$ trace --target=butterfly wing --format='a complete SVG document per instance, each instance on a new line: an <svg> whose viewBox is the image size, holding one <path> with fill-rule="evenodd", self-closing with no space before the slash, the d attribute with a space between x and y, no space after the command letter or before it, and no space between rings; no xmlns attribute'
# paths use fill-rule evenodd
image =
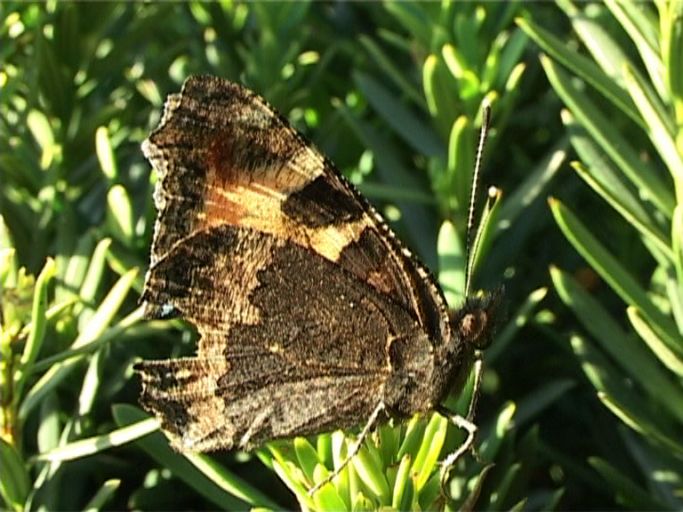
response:
<svg viewBox="0 0 683 512"><path fill-rule="evenodd" d="M346 269L403 307L422 327L434 344L450 338L450 331L443 296L426 268L401 245L379 215L325 158L259 96L234 83L219 78L198 76L187 79L180 94L169 96L161 124L143 145L143 150L160 176L154 198L159 211L146 287L142 300L147 302L148 317L160 316L160 304L152 302L148 291L156 280L156 262L167 254L171 248L193 234L212 226L227 225L246 227L291 241L316 253Z"/></svg>
<svg viewBox="0 0 683 512"><path fill-rule="evenodd" d="M451 336L444 300L425 268L399 245L390 229L341 174L258 96L229 81L208 77L194 77L187 80L180 95L169 96L161 123L142 147L160 176L154 196L158 212L150 265L142 297L147 317L156 318L177 312L196 325L201 336L196 357L174 361L148 361L137 366L143 375L143 406L159 415L176 446L202 450L241 445L350 426L368 417L383 395L383 388L391 369L389 346L397 338L437 344Z"/></svg>
<svg viewBox="0 0 683 512"><path fill-rule="evenodd" d="M263 442L268 439L325 431L327 426L341 428L354 425L361 418L367 418L383 394L384 384L391 370L386 346L394 339L408 337L414 340L420 336L419 326L397 305L331 261L299 245L254 230L226 225L209 228L181 243L156 264L158 272L167 278L155 282L149 294L160 300L170 300L199 328L202 346L196 357L170 361L146 361L137 366L143 374L143 406L158 414L177 447L202 450Z"/></svg>

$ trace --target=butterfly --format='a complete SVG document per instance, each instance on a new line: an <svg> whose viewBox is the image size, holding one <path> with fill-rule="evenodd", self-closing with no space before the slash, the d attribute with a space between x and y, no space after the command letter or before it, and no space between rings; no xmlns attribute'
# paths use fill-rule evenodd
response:
<svg viewBox="0 0 683 512"><path fill-rule="evenodd" d="M145 318L157 319L181 316L196 326L200 336L196 356L170 360L142 361L135 366L142 379L141 405L158 418L174 449L200 451L237 448L250 449L267 441L364 426L348 461L374 426L390 418L408 418L417 413L440 411L469 433L467 441L449 459L451 464L473 443L476 427L470 419L448 413L441 405L448 394L462 387L480 351L492 342L502 290L469 299L458 309L449 310L441 290L426 267L403 246L379 214L330 162L261 97L238 84L210 76L188 77L180 93L168 96L161 122L142 146L158 177L153 199L158 213L142 298Z"/></svg>

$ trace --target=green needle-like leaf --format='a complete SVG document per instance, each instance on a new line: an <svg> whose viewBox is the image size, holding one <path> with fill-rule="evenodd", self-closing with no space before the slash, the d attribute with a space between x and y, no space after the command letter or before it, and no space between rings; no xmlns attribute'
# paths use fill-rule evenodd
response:
<svg viewBox="0 0 683 512"><path fill-rule="evenodd" d="M653 400L661 402L661 406L667 409L675 416L683 421L683 391L673 383L661 369L656 359L645 348L641 343L627 335L596 300L588 294L567 274L553 267L551 274L555 287L561 298L575 313L583 325L610 355L618 362L628 375L648 391Z"/></svg>
<svg viewBox="0 0 683 512"><path fill-rule="evenodd" d="M29 473L28 474L21 458L15 447L7 443L4 439L0 438L0 465L2 468L2 478L0 478L0 493L6 506L12 510L17 511L23 510L23 504L27 498L30 487Z"/></svg>
<svg viewBox="0 0 683 512"><path fill-rule="evenodd" d="M136 440L158 430L160 425L157 420L153 418L149 418L128 426L120 428L109 433L94 437L80 440L60 446L47 452L41 453L36 456L36 460L43 461L58 462L71 460L92 455L116 446L120 446Z"/></svg>
<svg viewBox="0 0 683 512"><path fill-rule="evenodd" d="M608 119L601 113L599 108L575 87L572 84L570 77L546 57L542 57L541 62L552 85L568 106L578 121L617 165L624 174L630 180L655 204L662 214L669 218L675 204L674 196L649 165L644 164L639 158L635 150L627 140L617 131L611 129Z"/></svg>
<svg viewBox="0 0 683 512"><path fill-rule="evenodd" d="M570 50L565 43L550 32L526 18L517 18L517 23L528 35L552 57L594 87L610 101L622 112L639 125L644 124L628 95L616 82L605 73L591 60L575 51Z"/></svg>
<svg viewBox="0 0 683 512"><path fill-rule="evenodd" d="M642 288L621 264L586 228L568 209L555 199L551 199L550 204L553 215L565 235L571 243L625 302L639 308L662 340L679 358L683 353L683 347L679 346L677 330L674 324L655 306Z"/></svg>
<svg viewBox="0 0 683 512"><path fill-rule="evenodd" d="M51 280L55 275L56 269L54 260L48 259L36 281L34 291L31 320L31 329L20 360L21 370L17 377L16 386L17 384L16 393L20 395L25 383L25 379L38 355L41 349L45 335L47 319L47 307L48 305L47 288Z"/></svg>

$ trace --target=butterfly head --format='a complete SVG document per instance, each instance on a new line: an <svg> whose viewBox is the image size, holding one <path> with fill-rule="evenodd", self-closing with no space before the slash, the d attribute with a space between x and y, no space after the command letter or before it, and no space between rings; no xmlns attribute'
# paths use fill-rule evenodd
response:
<svg viewBox="0 0 683 512"><path fill-rule="evenodd" d="M496 330L502 319L502 305L504 292L503 288L499 287L492 292L488 292L480 296L468 298L463 307L451 312L450 317L451 326L459 339L469 347L476 350L483 350L489 347L492 342Z"/></svg>

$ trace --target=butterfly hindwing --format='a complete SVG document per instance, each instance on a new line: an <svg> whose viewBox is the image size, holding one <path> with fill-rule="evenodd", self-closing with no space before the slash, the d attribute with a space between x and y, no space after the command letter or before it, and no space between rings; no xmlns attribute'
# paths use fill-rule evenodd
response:
<svg viewBox="0 0 683 512"><path fill-rule="evenodd" d="M313 426L320 413L330 425L351 426L361 417L367 417L384 391L384 385L391 370L389 347L393 340L421 338L420 327L402 308L351 273L306 248L249 228L224 225L202 231L175 247L151 269L144 299L153 303L172 303L186 318L197 325L201 336L197 357L171 361L140 362L144 383L142 404L162 417L162 424L177 446L198 449L228 448L246 436L249 443L306 432L302 417ZM322 402L327 405L314 414L292 414L306 405L319 407ZM268 417L258 419L257 411L270 410ZM348 402L351 393L357 398L355 406ZM214 421L205 420L210 411Z"/></svg>
<svg viewBox="0 0 683 512"><path fill-rule="evenodd" d="M257 358L255 364L243 365L242 355L208 359L195 357L166 361L145 361L138 369L142 372L143 391L140 401L145 408L158 416L174 447L179 450L208 451L238 447L247 449L261 444L267 440L312 434L356 425L359 418L368 418L376 404L376 397L381 395L384 379L376 374L355 372L325 373L310 369L302 373L299 367L293 368L290 363L277 354L269 353ZM296 378L287 378L288 370L296 371Z"/></svg>

